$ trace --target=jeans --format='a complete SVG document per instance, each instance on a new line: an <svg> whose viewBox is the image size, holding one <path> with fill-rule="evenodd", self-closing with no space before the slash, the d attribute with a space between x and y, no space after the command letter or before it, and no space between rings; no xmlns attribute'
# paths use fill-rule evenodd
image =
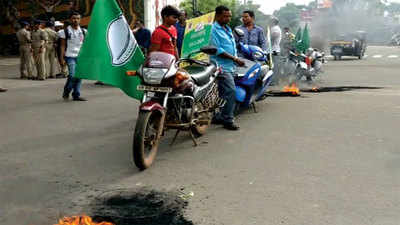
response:
<svg viewBox="0 0 400 225"><path fill-rule="evenodd" d="M217 114L216 115L216 119L222 121L224 122L222 123L233 123L234 119L234 113L236 102L236 93L233 73L226 72L222 72L224 73L219 74L218 81L218 88L220 97L226 101L225 105L222 107L221 111Z"/></svg>
<svg viewBox="0 0 400 225"><path fill-rule="evenodd" d="M272 61L274 66L273 71L273 75L271 78L271 85L278 85L280 81L281 78L282 80L281 74L283 71L282 72L282 67L286 66L282 62L282 57L279 52L274 52L272 55Z"/></svg>
<svg viewBox="0 0 400 225"><path fill-rule="evenodd" d="M74 99L79 98L80 96L81 79L74 77L77 59L78 58L66 57L65 56L65 60L66 62L68 67L69 75L67 79L66 83L64 87L64 91L63 96L69 96L70 92L73 91L72 95Z"/></svg>

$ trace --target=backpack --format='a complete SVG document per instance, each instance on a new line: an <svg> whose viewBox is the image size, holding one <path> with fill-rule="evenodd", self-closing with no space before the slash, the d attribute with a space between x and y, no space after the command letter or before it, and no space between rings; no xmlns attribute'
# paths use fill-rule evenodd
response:
<svg viewBox="0 0 400 225"><path fill-rule="evenodd" d="M64 30L64 31L66 43L65 44L65 49L64 49L66 53L67 48L67 44L69 39L71 38L69 33L68 31L68 27L70 26L68 26L62 30ZM61 39L60 37L57 41L57 50L59 57L61 54ZM87 31L86 29L82 28L81 28L84 38L85 39Z"/></svg>
<svg viewBox="0 0 400 225"><path fill-rule="evenodd" d="M68 29L69 25L68 27L64 28L65 38L67 40L71 39L70 38L69 31L68 33ZM87 30L86 32L86 29L82 28L81 28L84 38L85 38Z"/></svg>

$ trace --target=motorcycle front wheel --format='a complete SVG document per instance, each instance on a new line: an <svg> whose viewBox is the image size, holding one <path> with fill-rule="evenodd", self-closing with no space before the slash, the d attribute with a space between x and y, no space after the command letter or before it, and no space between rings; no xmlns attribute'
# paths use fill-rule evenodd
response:
<svg viewBox="0 0 400 225"><path fill-rule="evenodd" d="M157 111L140 111L137 121L133 137L133 160L136 166L141 170L145 170L151 166L155 158L157 153L163 127L163 116L161 112Z"/></svg>

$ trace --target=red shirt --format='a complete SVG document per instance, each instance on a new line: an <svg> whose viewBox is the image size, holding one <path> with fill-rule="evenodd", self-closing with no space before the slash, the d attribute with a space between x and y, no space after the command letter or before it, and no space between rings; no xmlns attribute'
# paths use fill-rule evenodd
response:
<svg viewBox="0 0 400 225"><path fill-rule="evenodd" d="M160 50L158 51L165 52L171 54L175 56L176 55L175 48L176 41L177 37L177 31L175 27L174 26L170 26L169 28L163 25L161 25L156 28L152 34L151 41L152 44L156 44L160 45ZM162 28L166 29L175 39L174 41L169 34L164 30Z"/></svg>

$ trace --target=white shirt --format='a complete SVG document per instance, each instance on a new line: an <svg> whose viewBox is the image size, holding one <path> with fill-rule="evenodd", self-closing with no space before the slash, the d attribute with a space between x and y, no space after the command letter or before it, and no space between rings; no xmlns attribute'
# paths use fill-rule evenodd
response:
<svg viewBox="0 0 400 225"><path fill-rule="evenodd" d="M69 27L68 25L67 30L69 34L69 38L70 39L66 40L67 48L65 54L66 57L71 57L75 58L78 57L79 52L81 48L84 38L83 30L85 30L78 27L78 29L73 29L70 25ZM58 32L59 37L63 39L67 39L65 34L64 29L63 29Z"/></svg>
<svg viewBox="0 0 400 225"><path fill-rule="evenodd" d="M271 27L271 37L272 51L279 52L280 52L280 44L282 36L282 32L280 27L278 25L274 25L276 26Z"/></svg>

